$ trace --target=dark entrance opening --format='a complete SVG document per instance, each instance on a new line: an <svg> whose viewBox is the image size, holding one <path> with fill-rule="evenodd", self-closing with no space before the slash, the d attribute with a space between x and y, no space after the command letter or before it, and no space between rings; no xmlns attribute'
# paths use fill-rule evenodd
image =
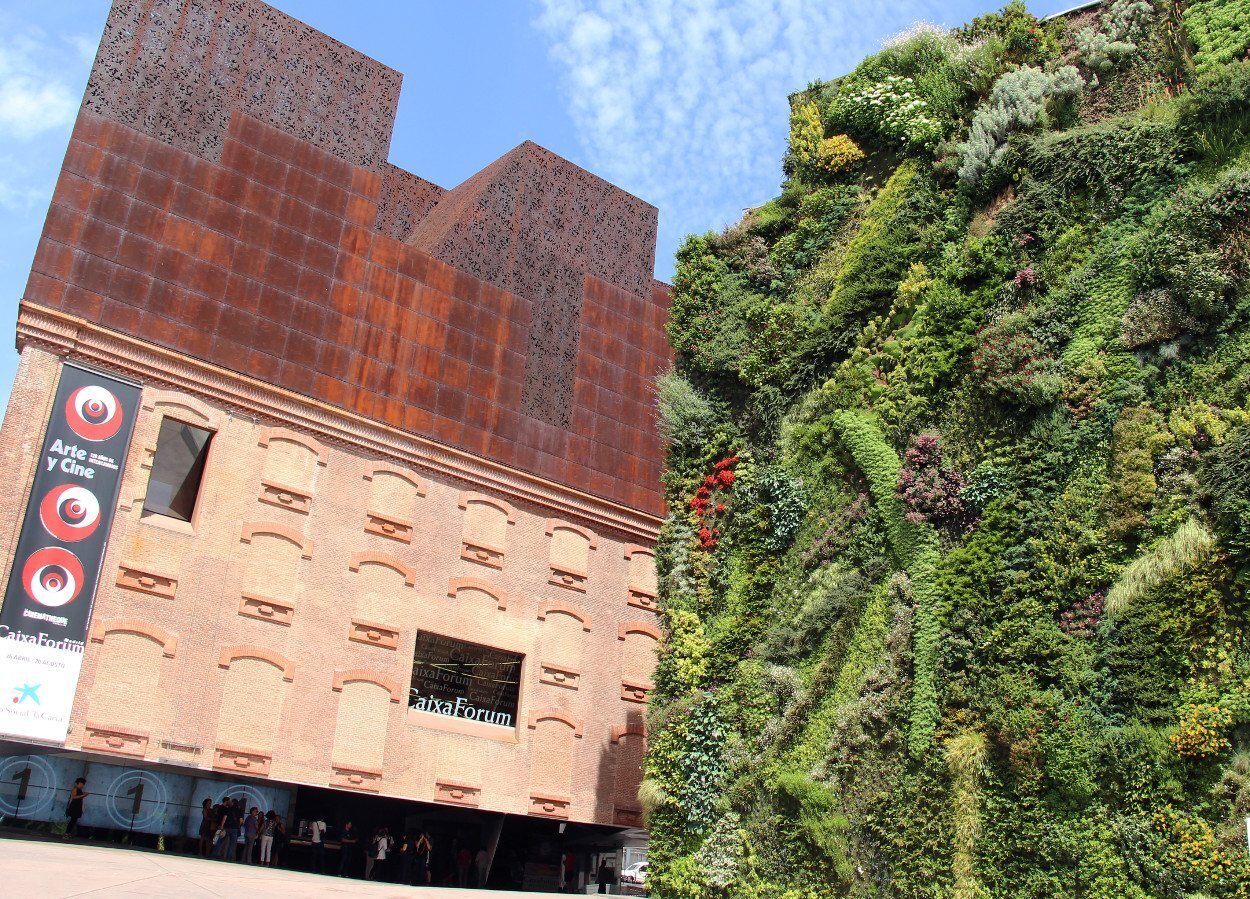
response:
<svg viewBox="0 0 1250 899"><path fill-rule="evenodd" d="M597 854L616 849L621 828L514 815L316 787L299 787L289 828L293 840L288 849L289 867L311 871L315 861L306 836L308 824L320 817L327 825L325 873L339 872L342 848L339 840L346 822L351 821L360 841L346 875L363 878L366 847L378 829L386 827L395 842L387 860L375 863L374 879L400 883L406 871L414 884L419 866L403 864L399 848L404 836L428 835L432 846L428 882L434 885L478 885L478 850L485 850L488 869L485 886L498 889L560 891L568 873L571 885L589 881Z"/></svg>

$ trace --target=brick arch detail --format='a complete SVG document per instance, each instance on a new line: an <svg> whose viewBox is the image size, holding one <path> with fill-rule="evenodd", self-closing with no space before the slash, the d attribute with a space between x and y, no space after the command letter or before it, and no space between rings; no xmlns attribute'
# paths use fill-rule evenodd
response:
<svg viewBox="0 0 1250 899"><path fill-rule="evenodd" d="M619 623L618 632L618 640L624 641L629 633L640 633L650 637L658 642L662 641L662 634L658 627L647 622L641 621L628 621Z"/></svg>
<svg viewBox="0 0 1250 899"><path fill-rule="evenodd" d="M367 481L372 481L376 474L385 473L393 475L409 482L416 490L419 497L426 497L429 487L429 481L418 474L391 464L383 463L372 463L362 478Z"/></svg>
<svg viewBox="0 0 1250 899"><path fill-rule="evenodd" d="M573 716L565 710L554 707L548 707L531 711L528 720L528 729L535 729L541 720L558 720L572 728L577 738L582 738L584 730L583 721Z"/></svg>
<svg viewBox="0 0 1250 899"><path fill-rule="evenodd" d="M282 671L284 681L292 682L294 673L293 664L290 660L273 650L251 644L243 644L229 647L224 647L220 650L218 664L220 668L229 668L234 661L241 658L254 658L268 663L278 668Z"/></svg>
<svg viewBox="0 0 1250 899"><path fill-rule="evenodd" d="M493 506L506 513L508 525L514 525L516 521L516 515L513 506L504 500L474 491L461 491L459 495L458 504L459 509L465 510L470 502L480 502Z"/></svg>
<svg viewBox="0 0 1250 899"><path fill-rule="evenodd" d="M623 725L614 725L611 729L611 743L616 744L620 742L625 736L638 736L645 740L647 737L647 733L645 725L641 723L632 723Z"/></svg>
<svg viewBox="0 0 1250 899"><path fill-rule="evenodd" d="M509 597L507 593L489 582L480 579L479 578L450 578L447 595L455 599L461 589L476 589L488 594L495 599L499 610L506 610L508 605Z"/></svg>
<svg viewBox="0 0 1250 899"><path fill-rule="evenodd" d="M250 544L254 536L258 534L271 534L280 537L298 545L301 550L301 555L304 560L311 560L313 545L304 534L294 528L279 522L268 521L244 522L240 541Z"/></svg>
<svg viewBox="0 0 1250 899"><path fill-rule="evenodd" d="M341 692L346 683L360 681L371 683L382 687L390 693L391 702L398 703L403 702L403 693L395 681L382 673L365 669L348 669L334 672L332 686L333 692Z"/></svg>
<svg viewBox="0 0 1250 899"><path fill-rule="evenodd" d="M362 564L370 563L384 566L393 570L402 575L406 585L410 587L415 586L416 570L391 554L375 551L362 551L352 555L349 564L349 570L358 572Z"/></svg>
<svg viewBox="0 0 1250 899"><path fill-rule="evenodd" d="M561 600L543 600L539 605L538 620L545 620L547 616L554 613L568 615L580 621L582 628L585 632L590 632L592 628L592 617L587 611L577 604Z"/></svg>
<svg viewBox="0 0 1250 899"><path fill-rule="evenodd" d="M267 448L272 440L279 439L295 443L304 447L314 454L317 459L317 464L323 467L327 465L326 457L327 451L321 443L312 437L286 428L265 426L261 428L261 435L257 445Z"/></svg>
<svg viewBox="0 0 1250 899"><path fill-rule="evenodd" d="M590 550L597 550L597 537L593 532L586 528L560 519L548 518L546 521L546 529L545 533L549 537L553 536L555 530L560 529L570 530L579 534L588 541Z"/></svg>
<svg viewBox="0 0 1250 899"><path fill-rule="evenodd" d="M653 559L655 558L655 549L635 544L626 544L624 547L624 558L629 561L635 554L641 554L649 556Z"/></svg>
<svg viewBox="0 0 1250 899"><path fill-rule="evenodd" d="M138 618L116 617L98 621L93 625L91 638L92 642L104 642L107 635L111 633L122 632L134 633L146 637L161 645L163 656L167 658L175 658L179 641L178 637L156 624Z"/></svg>
<svg viewBox="0 0 1250 899"><path fill-rule="evenodd" d="M146 411L153 411L159 407L170 407L184 410L199 421L193 423L218 428L221 414L199 399L172 391L154 388L150 388L145 391L143 407Z"/></svg>

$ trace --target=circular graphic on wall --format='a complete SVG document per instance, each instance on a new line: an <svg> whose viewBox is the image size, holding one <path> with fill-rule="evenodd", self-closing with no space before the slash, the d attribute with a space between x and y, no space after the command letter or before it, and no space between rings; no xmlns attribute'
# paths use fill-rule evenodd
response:
<svg viewBox="0 0 1250 899"><path fill-rule="evenodd" d="M78 596L85 579L82 565L78 558L68 550L57 547L48 547L37 550L28 557L22 569L23 587L30 598L41 605L51 607L59 607L70 603Z"/></svg>
<svg viewBox="0 0 1250 899"><path fill-rule="evenodd" d="M120 403L111 391L99 385L89 385L78 388L68 398L65 412L68 425L76 435L86 440L97 442L107 440L115 435L121 427L123 418Z"/></svg>
<svg viewBox="0 0 1250 899"><path fill-rule="evenodd" d="M100 504L95 495L85 487L72 484L66 484L54 488L46 494L40 505L40 519L46 531L55 538L67 542L75 542L85 539L95 532L100 522Z"/></svg>
<svg viewBox="0 0 1250 899"><path fill-rule="evenodd" d="M47 761L37 756L12 756L0 762L0 812L7 816L26 818L30 820L43 820L43 816L55 797L57 779L55 770Z"/></svg>
<svg viewBox="0 0 1250 899"><path fill-rule="evenodd" d="M151 772L134 769L127 769L119 774L107 789L104 803L108 816L117 828L121 829L155 833L162 832L168 797L167 790L162 780Z"/></svg>

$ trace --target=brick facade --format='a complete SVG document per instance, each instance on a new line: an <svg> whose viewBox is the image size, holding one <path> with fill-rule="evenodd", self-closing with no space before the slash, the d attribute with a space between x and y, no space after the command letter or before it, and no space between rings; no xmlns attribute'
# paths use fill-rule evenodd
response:
<svg viewBox="0 0 1250 899"><path fill-rule="evenodd" d="M528 143L449 192L385 163L399 75L254 0L120 0L114 5L18 316L19 371L0 435L0 517L20 522L61 360L76 359L143 383L142 401L96 602L67 747L242 775L558 819L637 826L644 707L659 633L654 594L660 448L651 417L650 379L665 363L665 289L652 281L655 209ZM524 655L517 720L508 728L408 708L416 631L422 629ZM195 516L189 524L142 512L160 422L167 416L214 432ZM11 565L16 531L0 532L0 559ZM282 80L301 66L322 76L298 87Z"/></svg>

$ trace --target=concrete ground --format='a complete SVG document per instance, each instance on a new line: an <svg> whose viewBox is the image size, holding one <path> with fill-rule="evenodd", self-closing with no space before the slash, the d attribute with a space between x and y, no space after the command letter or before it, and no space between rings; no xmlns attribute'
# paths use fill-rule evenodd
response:
<svg viewBox="0 0 1250 899"><path fill-rule="evenodd" d="M518 894L500 891L398 886L159 853L103 846L0 838L0 896L28 899L67 899L73 897L159 897L166 899L185 897L260 897L264 899L321 896L402 897L417 899L517 899Z"/></svg>

